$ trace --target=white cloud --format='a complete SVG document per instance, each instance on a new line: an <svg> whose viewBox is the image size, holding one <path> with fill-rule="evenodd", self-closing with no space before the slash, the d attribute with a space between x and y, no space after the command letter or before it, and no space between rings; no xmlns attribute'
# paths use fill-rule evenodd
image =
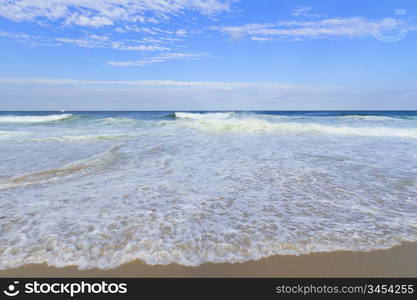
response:
<svg viewBox="0 0 417 300"><path fill-rule="evenodd" d="M147 45L127 44L122 41L113 41L108 38L110 37L97 35L90 35L80 38L56 38L55 40L60 43L71 44L79 47L86 48L110 48L118 50L141 51L165 51L170 49L170 48L158 45L153 45L151 44Z"/></svg>
<svg viewBox="0 0 417 300"><path fill-rule="evenodd" d="M23 40L35 39L39 37L37 37L24 33L14 33L2 31L0 29L0 37L12 38L22 40Z"/></svg>
<svg viewBox="0 0 417 300"><path fill-rule="evenodd" d="M87 0L8 0L0 2L0 17L2 17L16 21L35 21L39 20L48 21L60 21L67 25L74 24L81 26L99 27L107 25L111 25L118 22L143 22L156 23L168 19L173 16L179 15L187 11L196 11L204 15L211 15L226 11L230 9L232 3L239 0L128 0L103 0L99 1Z"/></svg>
<svg viewBox="0 0 417 300"><path fill-rule="evenodd" d="M88 35L90 36L79 38L56 38L55 40L62 43L75 45L79 47L88 48L94 48L103 47L107 44L108 40L108 38L104 36L92 35Z"/></svg>
<svg viewBox="0 0 417 300"><path fill-rule="evenodd" d="M143 59L132 61L108 61L107 64L111 66L120 67L138 67L156 63L160 63L173 60L197 60L207 56L207 53L161 53L161 54L154 56L142 58Z"/></svg>
<svg viewBox="0 0 417 300"><path fill-rule="evenodd" d="M176 17L184 18L186 13L193 12L210 17L231 10L232 4L240 0L83 0L0 0L0 18L5 18L15 21L26 21L49 26L57 26L58 30L51 31L48 35L44 34L36 43L22 34L12 34L0 33L0 37L13 38L23 43L40 46L59 46L70 45L85 48L104 48L117 50L147 52L155 52L153 56L141 57L135 61L109 61L108 65L119 66L138 66L175 60L196 60L208 55L204 53L186 53L184 41L195 32L186 25L167 27L165 23ZM103 32L105 26L111 26L110 30ZM77 26L85 28L68 28ZM131 33L122 36L123 33ZM65 36L62 32L66 32Z"/></svg>
<svg viewBox="0 0 417 300"><path fill-rule="evenodd" d="M122 50L141 51L165 51L170 49L170 48L157 45L127 45L122 42L113 42L112 41L111 46L113 49Z"/></svg>
<svg viewBox="0 0 417 300"><path fill-rule="evenodd" d="M252 39L250 40L264 42L268 41L272 41L274 40L273 38L263 37L254 36L250 38Z"/></svg>
<svg viewBox="0 0 417 300"><path fill-rule="evenodd" d="M303 7L296 8L291 11L291 14L294 16L302 16L306 15L310 12L312 8L310 7L305 6Z"/></svg>
<svg viewBox="0 0 417 300"><path fill-rule="evenodd" d="M7 84L44 84L59 85L63 84L74 85L116 85L139 86L210 86L230 90L231 87L241 87L258 86L261 88L268 86L272 86L282 88L294 87L295 85L276 83L262 83L240 82L223 82L201 81L183 81L161 80L124 81L111 81L89 80L85 80L58 78L10 78L0 77L0 83Z"/></svg>
<svg viewBox="0 0 417 300"><path fill-rule="evenodd" d="M187 32L185 29L180 29L178 30L174 33L178 36L187 36L188 33Z"/></svg>
<svg viewBox="0 0 417 300"><path fill-rule="evenodd" d="M175 43L183 41L182 39L171 37L144 37L144 38L137 40L131 40L139 43L145 43L162 44Z"/></svg>
<svg viewBox="0 0 417 300"><path fill-rule="evenodd" d="M65 20L65 24L68 25L75 24L81 26L100 27L108 25L113 25L113 21L110 19L106 17L97 16L89 17L82 15L72 15Z"/></svg>
<svg viewBox="0 0 417 300"><path fill-rule="evenodd" d="M42 36L35 35L19 32L7 32L0 30L0 38L13 39L20 43L34 47L43 46L57 46L56 42L48 40L43 39Z"/></svg>
<svg viewBox="0 0 417 300"><path fill-rule="evenodd" d="M292 10L291 11L291 15L295 17L302 17L315 18L319 18L323 17L323 15L315 14L310 11L312 11L312 7L306 6L301 6L303 7L298 7Z"/></svg>
<svg viewBox="0 0 417 300"><path fill-rule="evenodd" d="M28 44L34 46L61 46L65 44L71 45L83 48L109 48L117 50L136 51L167 51L172 49L166 46L168 44L177 42L181 40L175 38L165 37L159 37L154 39L150 38L144 38L136 40L129 39L121 40L112 40L107 36L103 35L89 34L82 37L66 37L46 38L46 37L30 35L25 33L20 33L6 32L0 30L0 38L6 38L15 39L19 42ZM164 46L160 45L164 43Z"/></svg>
<svg viewBox="0 0 417 300"><path fill-rule="evenodd" d="M345 109L349 110L362 109L416 109L415 101L417 93L416 89L398 90L380 88L376 90L351 87L318 86L275 83L232 82L198 82L176 81L106 81L62 79L0 78L0 99L13 99L13 101L0 101L0 110L37 110L41 109L52 110L156 110L295 110L329 110Z"/></svg>
<svg viewBox="0 0 417 300"><path fill-rule="evenodd" d="M150 34L152 35L160 33L159 32L159 31L148 27L133 25L129 25L125 24L125 25L120 27L116 27L114 30L119 33L124 33L133 32Z"/></svg>
<svg viewBox="0 0 417 300"><path fill-rule="evenodd" d="M36 36L32 35L22 32L8 32L0 30L0 37L15 39L16 39L22 42L24 41L27 42L33 42L33 40L35 40L39 39L39 36Z"/></svg>
<svg viewBox="0 0 417 300"><path fill-rule="evenodd" d="M232 39L241 38L248 36L253 40L258 41L264 41L273 37L276 39L281 38L293 38L298 40L308 38L343 37L362 37L371 35L378 30L383 29L385 25L384 20L371 20L361 17L353 17L349 18L330 18L312 21L282 21L274 23L254 23L237 26L215 27L211 28L220 31L229 35ZM409 30L413 29L399 19L395 25L405 27Z"/></svg>

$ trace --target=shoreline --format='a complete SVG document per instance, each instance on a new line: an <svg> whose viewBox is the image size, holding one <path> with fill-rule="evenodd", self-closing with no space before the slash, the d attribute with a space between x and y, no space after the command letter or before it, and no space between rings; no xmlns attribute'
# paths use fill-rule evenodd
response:
<svg viewBox="0 0 417 300"><path fill-rule="evenodd" d="M318 253L296 256L283 256L279 255L242 263L206 263L197 267L191 267L174 264L164 266L158 265L146 265L140 261L134 261L109 270L94 269L80 270L75 266L59 268L47 266L47 264L32 264L13 269L0 270L0 277L83 277L87 278L108 277L417 277L417 242L407 242L389 249L366 252L339 251Z"/></svg>

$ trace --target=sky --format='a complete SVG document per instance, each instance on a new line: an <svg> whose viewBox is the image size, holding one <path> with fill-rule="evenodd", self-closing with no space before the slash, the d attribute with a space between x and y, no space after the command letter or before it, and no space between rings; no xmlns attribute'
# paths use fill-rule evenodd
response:
<svg viewBox="0 0 417 300"><path fill-rule="evenodd" d="M0 0L0 110L417 110L417 1L412 0L255 0L7 0Z"/></svg>

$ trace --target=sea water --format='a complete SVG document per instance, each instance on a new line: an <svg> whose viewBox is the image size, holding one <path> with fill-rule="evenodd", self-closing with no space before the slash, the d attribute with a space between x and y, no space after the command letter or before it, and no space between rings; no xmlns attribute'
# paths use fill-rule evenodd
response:
<svg viewBox="0 0 417 300"><path fill-rule="evenodd" d="M274 255L295 255L342 250L361 251L389 248L406 241L417 241L417 112L344 112L23 112L0 112L0 270L33 263L45 263L58 267L74 265L82 269L91 268L109 269L137 259L149 264L177 264L196 266L206 262L242 262Z"/></svg>

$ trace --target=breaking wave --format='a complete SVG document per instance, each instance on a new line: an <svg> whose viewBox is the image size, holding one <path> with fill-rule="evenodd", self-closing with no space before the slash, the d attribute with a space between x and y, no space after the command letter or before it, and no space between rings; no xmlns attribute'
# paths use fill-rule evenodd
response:
<svg viewBox="0 0 417 300"><path fill-rule="evenodd" d="M228 119L224 120L220 119L197 119L199 120L183 122L180 125L200 129L206 130L225 131L259 132L270 133L288 133L321 134L344 135L369 136L380 137L417 138L417 129L409 128L375 127L361 127L347 126L327 125L316 123L278 122L270 122L266 120L258 119Z"/></svg>
<svg viewBox="0 0 417 300"><path fill-rule="evenodd" d="M137 122L137 120L130 118L116 118L110 117L112 118L107 118L103 120L102 119L102 123L108 125L129 124L133 124Z"/></svg>
<svg viewBox="0 0 417 300"><path fill-rule="evenodd" d="M53 122L67 120L74 118L75 117L71 114L62 114L58 115L36 116L0 116L0 123L38 123Z"/></svg>
<svg viewBox="0 0 417 300"><path fill-rule="evenodd" d="M347 115L345 116L341 116L341 118L348 119L362 120L373 121L395 121L396 119L397 118L386 116L367 115Z"/></svg>
<svg viewBox="0 0 417 300"><path fill-rule="evenodd" d="M194 119L198 120L205 119L226 119L231 117L235 114L233 112L211 113L194 113L180 112L176 112L174 116L178 119Z"/></svg>
<svg viewBox="0 0 417 300"><path fill-rule="evenodd" d="M75 114L76 122L60 122L53 126L0 125L0 151L2 159L0 166L0 270L36 263L45 263L55 267L76 266L81 269L97 268L110 269L138 259L148 264L168 265L172 263L195 266L206 263L243 262L275 255L294 255L342 250L365 251L389 248L406 241L417 241L417 154L417 123L412 120L403 121L400 113L394 116L398 122L384 120L377 116L347 116L356 112L303 115L226 112L189 113L149 112L144 114L139 112L84 112ZM140 126L120 125L137 121Z"/></svg>

